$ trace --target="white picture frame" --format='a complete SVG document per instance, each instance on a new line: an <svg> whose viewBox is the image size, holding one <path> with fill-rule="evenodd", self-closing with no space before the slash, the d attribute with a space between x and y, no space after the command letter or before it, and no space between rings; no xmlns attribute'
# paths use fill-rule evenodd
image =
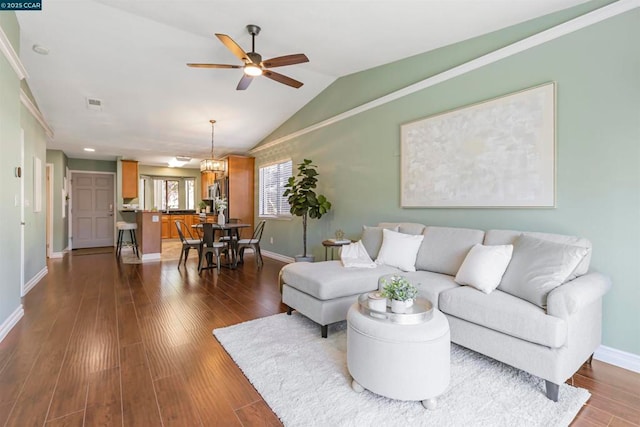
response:
<svg viewBox="0 0 640 427"><path fill-rule="evenodd" d="M422 119L401 126L401 206L405 208L422 207L555 207L555 82L542 85Z"/></svg>

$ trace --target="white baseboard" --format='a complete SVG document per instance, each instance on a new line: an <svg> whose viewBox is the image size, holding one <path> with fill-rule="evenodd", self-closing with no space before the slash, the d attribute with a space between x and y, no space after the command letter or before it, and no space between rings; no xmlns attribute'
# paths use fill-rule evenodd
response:
<svg viewBox="0 0 640 427"><path fill-rule="evenodd" d="M630 353L620 350L605 346L601 346L594 352L594 357L595 359L621 368L640 373L640 355Z"/></svg>
<svg viewBox="0 0 640 427"><path fill-rule="evenodd" d="M24 297L42 278L48 274L48 269L45 265L45 267L26 283L25 282L23 294L20 296Z"/></svg>
<svg viewBox="0 0 640 427"><path fill-rule="evenodd" d="M262 255L273 259L287 263L291 263L295 262L295 259L291 257L286 256L273 252L262 250L261 251Z"/></svg>
<svg viewBox="0 0 640 427"><path fill-rule="evenodd" d="M161 259L161 254L159 253L151 253L149 254L142 254L140 258L142 262L156 261L160 261Z"/></svg>
<svg viewBox="0 0 640 427"><path fill-rule="evenodd" d="M63 258L65 254L64 252L52 252L48 258L55 259Z"/></svg>
<svg viewBox="0 0 640 427"><path fill-rule="evenodd" d="M24 315L24 309L21 303L18 308L0 325L0 343L4 339L11 330L18 322Z"/></svg>

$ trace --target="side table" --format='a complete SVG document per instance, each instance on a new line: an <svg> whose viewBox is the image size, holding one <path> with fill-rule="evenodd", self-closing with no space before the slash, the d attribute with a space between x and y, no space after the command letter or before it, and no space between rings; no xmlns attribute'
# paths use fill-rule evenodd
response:
<svg viewBox="0 0 640 427"><path fill-rule="evenodd" d="M416 299L412 308L405 314L392 313L389 308L384 312L372 310L368 306L367 294L363 294L356 303L351 306L347 315L347 363L349 372L353 378L352 387L358 393L366 389L379 395L398 400L420 401L426 409L436 409L436 398L446 390L450 381L450 333L448 321L442 313L432 306L428 300L421 298Z"/></svg>
<svg viewBox="0 0 640 427"><path fill-rule="evenodd" d="M345 245L352 243L349 239L349 241L342 241L324 240L322 243L325 249L325 261L329 260L328 259L328 249L331 248L331 260L335 259L334 258L334 250L336 247L339 248Z"/></svg>

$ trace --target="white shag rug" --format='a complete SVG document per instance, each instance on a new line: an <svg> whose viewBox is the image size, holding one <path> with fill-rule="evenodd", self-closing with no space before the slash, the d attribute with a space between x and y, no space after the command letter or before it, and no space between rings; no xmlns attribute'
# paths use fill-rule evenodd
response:
<svg viewBox="0 0 640 427"><path fill-rule="evenodd" d="M590 396L587 390L562 384L558 403L546 399L544 381L531 375L454 344L451 351L451 380L449 388L438 398L437 407L434 411L425 410L420 402L391 400L366 391L359 394L352 390L347 364L346 321L330 326L328 339L320 338L320 326L295 312L291 316L280 314L214 330L213 333L285 426L458 426L567 426Z"/></svg>

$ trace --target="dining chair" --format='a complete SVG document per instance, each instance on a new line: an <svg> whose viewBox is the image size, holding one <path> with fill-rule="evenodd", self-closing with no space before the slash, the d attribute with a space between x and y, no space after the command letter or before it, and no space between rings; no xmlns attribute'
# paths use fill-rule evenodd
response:
<svg viewBox="0 0 640 427"><path fill-rule="evenodd" d="M240 262L242 263L244 262L243 257L245 248L249 248L253 250L258 268L262 267L263 263L262 257L260 249L260 242L263 232L265 226L266 220L261 220L256 227L252 236L250 239L239 239L237 245Z"/></svg>
<svg viewBox="0 0 640 427"><path fill-rule="evenodd" d="M221 264L220 254L226 249L227 245L222 242L215 241L215 230L223 230L218 224L210 223L202 223L203 231L202 249L200 254L198 270L199 274L204 268L210 268L211 266L207 258L208 258L209 253L216 256L216 267L219 274L220 270ZM206 258L207 260L207 267L203 267L203 262Z"/></svg>
<svg viewBox="0 0 640 427"><path fill-rule="evenodd" d="M194 237L189 229L186 225L183 220L175 220L175 224L182 244L182 248L180 258L177 267L179 267L184 256L184 260L185 266L187 260L190 249L196 249L198 253L199 260L201 256L201 249L202 243L200 239Z"/></svg>

